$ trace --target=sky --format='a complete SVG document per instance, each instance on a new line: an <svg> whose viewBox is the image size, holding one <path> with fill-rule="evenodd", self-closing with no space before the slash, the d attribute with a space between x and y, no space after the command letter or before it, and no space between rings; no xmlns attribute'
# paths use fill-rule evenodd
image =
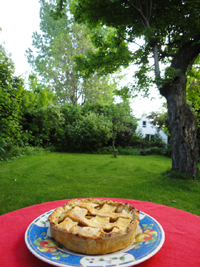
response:
<svg viewBox="0 0 200 267"><path fill-rule="evenodd" d="M39 32L40 16L39 18L40 3L36 0L0 0L0 27L2 30L0 33L0 44L4 44L3 45L6 51L11 57L15 65L15 75L18 76L27 77L31 71L31 67L29 65L25 56L25 51L29 48L31 48L32 42L32 35L34 31ZM139 118L145 113L147 114L152 111L156 111L160 108L162 103L166 101L161 100L157 89L151 89L152 92L150 98L144 98L140 96L131 101L131 106L133 110L134 115ZM128 74L125 82L130 82L131 81L134 70L131 70ZM150 99L154 96L154 100Z"/></svg>
<svg viewBox="0 0 200 267"><path fill-rule="evenodd" d="M40 18L39 15L40 5L37 0L13 0L5 1L1 0L0 3L0 27L2 30L0 33L0 42L4 47L6 49L7 53L11 54L11 57L15 64L15 75L19 76L24 74L28 71L32 71L30 67L25 56L25 51L31 46L32 42L32 35L34 31L39 31Z"/></svg>

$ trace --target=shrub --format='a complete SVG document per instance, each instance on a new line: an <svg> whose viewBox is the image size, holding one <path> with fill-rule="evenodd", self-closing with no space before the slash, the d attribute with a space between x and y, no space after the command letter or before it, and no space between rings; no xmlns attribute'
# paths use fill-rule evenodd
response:
<svg viewBox="0 0 200 267"><path fill-rule="evenodd" d="M98 149L95 153L98 154L113 154L113 150L112 146L106 146L108 147L103 147Z"/></svg>
<svg viewBox="0 0 200 267"><path fill-rule="evenodd" d="M134 155L139 155L139 150L137 149L135 149L131 147L122 148L121 146L118 146L117 150L118 152L118 154L123 155L131 155L136 156Z"/></svg>
<svg viewBox="0 0 200 267"><path fill-rule="evenodd" d="M24 119L22 123L23 129L22 142L27 145L27 144L33 146L40 146L44 147L53 142L54 143L56 138L55 137L56 132L59 127L63 124L63 117L60 111L60 107L51 103L48 103L48 105L41 108L38 108L32 109L28 111L24 114Z"/></svg>
<svg viewBox="0 0 200 267"><path fill-rule="evenodd" d="M151 148L144 149L140 151L140 155L145 155L143 156L148 155L163 155L163 149L158 147L149 147Z"/></svg>
<svg viewBox="0 0 200 267"><path fill-rule="evenodd" d="M102 115L98 115L94 113L90 112L91 113L87 114L80 119L77 120L73 125L69 125L68 128L68 134L70 138L71 144L75 150L81 152L96 151L100 148L106 146L108 142L111 137L111 123L107 118Z"/></svg>
<svg viewBox="0 0 200 267"><path fill-rule="evenodd" d="M116 146L127 147L127 146L131 146L132 144L132 137L134 134L134 129L128 128L130 127L125 127L123 131L119 131L117 134L116 139Z"/></svg>
<svg viewBox="0 0 200 267"><path fill-rule="evenodd" d="M0 156L0 160L3 161L8 161L13 160L22 156L29 155L42 154L50 151L48 149L44 149L40 147L24 146L26 147L12 146L12 148L2 151L1 150Z"/></svg>

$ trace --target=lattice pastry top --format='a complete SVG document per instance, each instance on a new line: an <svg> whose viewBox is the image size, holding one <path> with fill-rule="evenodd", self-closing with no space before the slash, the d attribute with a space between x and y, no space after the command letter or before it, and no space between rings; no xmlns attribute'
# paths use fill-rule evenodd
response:
<svg viewBox="0 0 200 267"><path fill-rule="evenodd" d="M136 234L137 226L139 222L139 211L137 210L127 203L125 204L109 200L94 199L90 198L89 199L71 200L62 207L58 207L49 217L51 232L54 239L62 244L67 248L75 251L87 254L104 254L116 251L126 247L133 241Z"/></svg>

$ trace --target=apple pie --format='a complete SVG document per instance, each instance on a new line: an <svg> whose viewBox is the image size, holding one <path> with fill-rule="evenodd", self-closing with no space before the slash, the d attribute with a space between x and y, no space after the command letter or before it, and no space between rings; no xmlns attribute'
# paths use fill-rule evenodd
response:
<svg viewBox="0 0 200 267"><path fill-rule="evenodd" d="M89 199L75 199L68 202L64 205L55 209L49 217L50 227L52 237L68 249L77 252L85 254L105 254L114 252L125 248L133 242L137 232L137 226L139 223L139 211L127 203L125 204L109 200L87 198Z"/></svg>

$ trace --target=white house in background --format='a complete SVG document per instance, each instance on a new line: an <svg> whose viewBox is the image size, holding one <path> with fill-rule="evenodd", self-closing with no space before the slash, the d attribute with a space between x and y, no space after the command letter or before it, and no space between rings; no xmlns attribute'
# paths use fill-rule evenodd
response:
<svg viewBox="0 0 200 267"><path fill-rule="evenodd" d="M160 133L159 134L164 142L167 144L168 142L168 137L163 131L159 129L155 126L152 124L151 124L149 119L145 117L143 117L138 121L138 125L137 130L140 130L142 132L143 136L144 139L145 137L149 139L149 141L153 141L154 139L154 135L158 133Z"/></svg>

